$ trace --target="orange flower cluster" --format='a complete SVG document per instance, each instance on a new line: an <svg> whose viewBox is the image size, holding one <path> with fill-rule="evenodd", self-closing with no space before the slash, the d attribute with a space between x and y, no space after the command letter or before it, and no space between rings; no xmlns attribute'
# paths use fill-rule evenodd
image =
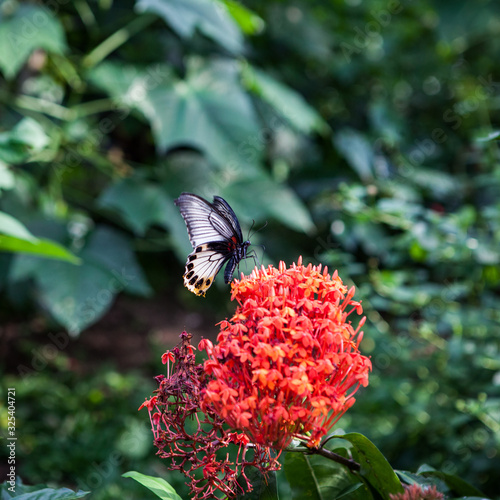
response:
<svg viewBox="0 0 500 500"><path fill-rule="evenodd" d="M364 316L355 330L347 318L353 312L362 314L361 304L353 300L354 287L348 290L336 273L331 276L319 266L303 266L301 257L297 265L293 264L288 270L282 261L277 269L272 266L254 270L251 275L232 282L232 298L240 303L233 317L228 321L223 321L216 346L206 339L198 347L206 350L209 358L204 365L205 372L213 377L204 391L202 408L216 410L232 428L242 430L253 443L282 450L295 438L301 439L311 447L318 446L321 439L355 401L353 396L360 385L366 386L371 365L369 358L360 354L358 349L363 333L358 331L364 323Z"/></svg>

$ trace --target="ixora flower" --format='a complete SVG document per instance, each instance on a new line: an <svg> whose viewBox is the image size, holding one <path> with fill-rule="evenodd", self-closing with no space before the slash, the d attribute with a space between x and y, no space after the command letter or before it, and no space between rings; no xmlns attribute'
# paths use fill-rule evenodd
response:
<svg viewBox="0 0 500 500"><path fill-rule="evenodd" d="M348 318L353 312L362 315L361 303L353 300L354 287L348 290L336 273L331 276L320 266L303 266L301 258L288 269L282 261L278 267L255 269L251 274L232 283L232 296L239 304L232 319L220 322L221 329L215 345L204 338L198 348L206 350L208 357L203 369L211 378L202 394L202 409L221 415L230 427L243 432L254 444L281 450L289 445L294 438L300 439L310 447L316 447L344 413L355 402L354 395L359 386L367 386L371 361L359 352L364 316L355 330Z"/></svg>

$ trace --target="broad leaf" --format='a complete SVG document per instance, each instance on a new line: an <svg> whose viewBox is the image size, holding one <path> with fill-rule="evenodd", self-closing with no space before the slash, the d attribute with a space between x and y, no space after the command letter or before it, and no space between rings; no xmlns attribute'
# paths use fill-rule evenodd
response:
<svg viewBox="0 0 500 500"><path fill-rule="evenodd" d="M220 0L137 0L136 9L140 12L151 12L161 16L182 38L191 38L197 29L206 36L212 39L229 51L235 53L240 53L243 48L243 38L239 28L228 12L226 5Z"/></svg>
<svg viewBox="0 0 500 500"><path fill-rule="evenodd" d="M40 291L38 299L50 312L59 323L66 327L70 333L76 334L99 319L110 307L116 294L122 290L141 295L149 295L150 289L135 259L129 239L112 229L99 227L90 237L79 255L83 263L78 267L63 262L51 261L41 261L32 257L18 256L11 271L11 280L15 281L33 277Z"/></svg>
<svg viewBox="0 0 500 500"><path fill-rule="evenodd" d="M241 3L234 0L223 0L223 2L226 6L230 14L245 34L256 34L262 31L264 27L264 20L256 14L248 9Z"/></svg>
<svg viewBox="0 0 500 500"><path fill-rule="evenodd" d="M160 498L164 500L182 500L182 498L177 494L172 486L162 478L154 477L145 475L135 471L130 471L123 474L122 473L122 477L131 478L138 482L147 488Z"/></svg>
<svg viewBox="0 0 500 500"><path fill-rule="evenodd" d="M285 462L283 468L291 488L292 496L295 499L307 498L313 500L321 500L322 498L319 489L318 482L313 469L307 456L301 453L294 453L288 452L285 457Z"/></svg>
<svg viewBox="0 0 500 500"><path fill-rule="evenodd" d="M349 128L345 128L337 133L334 138L334 144L339 152L363 181L371 180L373 176L373 167L374 157L372 148L368 140L361 133Z"/></svg>
<svg viewBox="0 0 500 500"><path fill-rule="evenodd" d="M24 254L31 254L36 256L65 261L74 264L78 264L81 262L79 258L57 243L49 240L43 239L28 240L12 236L8 236L0 235L0 251Z"/></svg>
<svg viewBox="0 0 500 500"><path fill-rule="evenodd" d="M230 164L239 167L249 167L259 162L263 154L263 147L257 147L252 143L258 139L260 132L254 110L248 97L240 87L235 66L222 61L207 67L197 62L192 62L185 80L178 81L171 86L154 88L147 94L147 98L137 104L150 121L155 135L157 147L162 151L179 146L190 146L203 152L218 165Z"/></svg>
<svg viewBox="0 0 500 500"><path fill-rule="evenodd" d="M441 480L452 490L455 495L466 496L475 496L484 498L484 494L479 490L460 477L455 475L446 473L436 470L432 470L419 468L418 473L424 477L429 478L437 478Z"/></svg>
<svg viewBox="0 0 500 500"><path fill-rule="evenodd" d="M276 183L266 174L262 174L248 177L230 184L225 188L221 188L221 193L228 201L237 213L248 214L251 206L251 218L264 220L271 215L293 229L307 233L314 229L314 225L308 211L294 191L283 185Z"/></svg>
<svg viewBox="0 0 500 500"><path fill-rule="evenodd" d="M39 49L60 54L66 50L66 42L63 28L58 18L47 9L33 5L19 4L10 15L5 14L6 9L0 10L0 67L6 78L10 79L14 77L33 51Z"/></svg>
<svg viewBox="0 0 500 500"><path fill-rule="evenodd" d="M396 474L386 459L374 444L364 436L358 433L350 433L348 434L334 436L349 441L353 446L352 451L353 457L361 466L360 475L381 495L384 500L389 500L389 494L403 492L403 488Z"/></svg>
<svg viewBox="0 0 500 500"><path fill-rule="evenodd" d="M322 132L326 132L329 128L327 124L316 111L316 110L309 105L301 95L289 87L271 77L271 76L257 69L248 65L245 66L242 74L244 83L250 90L254 92L265 101L269 103L277 113L281 116L292 126L299 131L309 133L313 131Z"/></svg>
<svg viewBox="0 0 500 500"><path fill-rule="evenodd" d="M8 167L0 159L0 188L5 190L9 190L13 188L15 184L15 180L14 175Z"/></svg>
<svg viewBox="0 0 500 500"><path fill-rule="evenodd" d="M188 70L185 80L176 79L162 66L158 65L138 73L134 67L121 69L111 64L100 65L91 72L91 80L120 101L123 106L138 109L150 121L157 149L163 153L177 147L190 147L200 151L216 164L238 169L251 169L260 163L264 149L263 145L259 140L261 131L250 99L240 86L237 69L234 64L222 61L208 65L202 64L201 60L189 60Z"/></svg>
<svg viewBox="0 0 500 500"><path fill-rule="evenodd" d="M304 455L300 453L288 453L285 457L284 470L291 487L293 497L297 499L307 498L325 500L334 500L345 498L352 500L372 500L372 496L368 488L357 475L353 474L345 467L336 462L317 455Z"/></svg>
<svg viewBox="0 0 500 500"><path fill-rule="evenodd" d="M32 118L27 117L21 120L12 130L0 133L0 160L9 163L20 163L28 159L31 155L43 150L49 144L49 139L41 125Z"/></svg>
<svg viewBox="0 0 500 500"><path fill-rule="evenodd" d="M37 240L37 238L29 232L29 230L19 221L13 217L6 213L0 212L0 234L16 237L16 238L33 242Z"/></svg>
<svg viewBox="0 0 500 500"><path fill-rule="evenodd" d="M125 179L112 185L99 197L99 206L114 210L119 213L130 228L137 234L142 235L146 232L147 228L153 224L158 224L166 228L170 226L169 221L175 212L173 202L166 194L159 185L136 179Z"/></svg>
<svg viewBox="0 0 500 500"><path fill-rule="evenodd" d="M269 473L265 476L256 468L252 467L246 474L253 489L253 491L237 496L237 500L278 500L278 493L276 477L276 472ZM246 481L240 476L241 485L245 490L246 486Z"/></svg>
<svg viewBox="0 0 500 500"><path fill-rule="evenodd" d="M17 480L15 486L13 486L7 481L0 485L0 498L3 500L9 500L14 497L18 500L71 500L84 497L91 492L80 490L76 491L66 488L60 488L56 489L41 485L30 486L22 484L21 480Z"/></svg>

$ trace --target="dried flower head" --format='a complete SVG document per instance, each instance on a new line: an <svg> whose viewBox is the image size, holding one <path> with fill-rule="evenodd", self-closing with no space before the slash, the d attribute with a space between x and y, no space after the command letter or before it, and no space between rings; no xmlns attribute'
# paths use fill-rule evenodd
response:
<svg viewBox="0 0 500 500"><path fill-rule="evenodd" d="M223 419L211 409L201 412L201 394L208 381L202 365L196 364L190 334L182 332L180 344L162 356L163 363L167 365L167 376L160 375L155 377L159 385L155 396L145 401L139 409L148 408L154 439L160 457L169 460L169 469L180 471L188 478L193 500L217 498L216 492L220 491L230 498L253 488L246 474L248 467L255 467L263 474L281 468L276 457L272 457L269 449L261 446L249 446L249 441L246 435L228 430ZM235 461L229 459L228 446L233 443L238 449Z"/></svg>
<svg viewBox="0 0 500 500"><path fill-rule="evenodd" d="M358 348L363 334L359 330L366 318L360 319L358 327L354 329L347 317L352 313L362 314L361 304L353 300L354 288L348 290L336 273L330 276L326 268L322 271L321 266L303 266L301 259L287 269L282 261L277 269L272 266L254 270L250 275L232 283L232 296L239 304L233 317L228 321L223 321L216 346L206 339L199 347L206 350L209 357L204 366L205 372L213 377L204 391L202 408L220 414L231 427L242 431L256 444L282 449L289 445L293 438L301 439L314 448L354 402L354 394L360 385L366 386L371 365L369 358L360 354Z"/></svg>
<svg viewBox="0 0 500 500"><path fill-rule="evenodd" d="M436 486L428 487L424 487L417 484L414 484L410 486L405 485L405 489L404 493L390 494L389 496L391 500L440 500L444 499L444 495L436 490Z"/></svg>

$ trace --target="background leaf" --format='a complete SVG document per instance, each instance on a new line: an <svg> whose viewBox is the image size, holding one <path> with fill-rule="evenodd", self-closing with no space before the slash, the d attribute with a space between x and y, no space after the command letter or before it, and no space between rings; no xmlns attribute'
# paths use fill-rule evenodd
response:
<svg viewBox="0 0 500 500"><path fill-rule="evenodd" d="M26 61L34 49L44 49L61 55L67 48L64 31L58 18L52 15L49 10L33 5L23 4L13 5L14 12L7 12L8 9L3 9L0 13L0 68L6 78L10 79L16 75L19 70Z"/></svg>
<svg viewBox="0 0 500 500"><path fill-rule="evenodd" d="M141 12L153 12L163 17L166 22L182 37L192 37L196 28L206 36L211 38L231 52L238 53L242 51L243 40L240 31L229 14L224 3L217 0L212 1L208 0L137 0L136 9Z"/></svg>

